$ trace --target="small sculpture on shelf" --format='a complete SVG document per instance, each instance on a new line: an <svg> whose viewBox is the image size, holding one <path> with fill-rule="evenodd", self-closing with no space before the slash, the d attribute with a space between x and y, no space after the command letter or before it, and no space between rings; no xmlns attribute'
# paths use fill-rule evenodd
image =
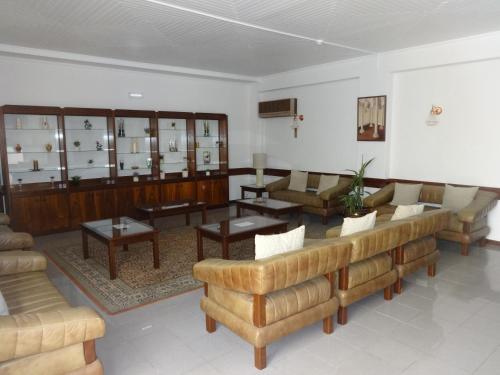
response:
<svg viewBox="0 0 500 375"><path fill-rule="evenodd" d="M150 128L149 127L145 127L144 130L145 134L149 135L150 133Z"/></svg>
<svg viewBox="0 0 500 375"><path fill-rule="evenodd" d="M120 160L119 163L120 170L123 170L124 168L124 160Z"/></svg>
<svg viewBox="0 0 500 375"><path fill-rule="evenodd" d="M174 122L171 123L171 128L172 130L176 130L176 123Z"/></svg>
<svg viewBox="0 0 500 375"><path fill-rule="evenodd" d="M134 165L132 166L131 167L132 170L136 170L139 169L139 166Z"/></svg>
<svg viewBox="0 0 500 375"><path fill-rule="evenodd" d="M20 189L22 188L22 184L23 180L22 178L18 178L17 180L18 188Z"/></svg>
<svg viewBox="0 0 500 375"><path fill-rule="evenodd" d="M48 130L50 126L49 125L48 120L46 116L43 116L41 120L41 123L42 129L47 130Z"/></svg>
<svg viewBox="0 0 500 375"><path fill-rule="evenodd" d="M71 179L70 184L74 186L78 186L80 184L81 176L75 175L71 177Z"/></svg>
<svg viewBox="0 0 500 375"><path fill-rule="evenodd" d="M177 147L177 143L176 139L171 139L169 142L169 151L172 152L176 152L178 151Z"/></svg>
<svg viewBox="0 0 500 375"><path fill-rule="evenodd" d="M15 149L16 152L19 153L22 151L22 148L20 144L16 144Z"/></svg>
<svg viewBox="0 0 500 375"><path fill-rule="evenodd" d="M103 144L102 144L98 141L96 141L96 150L98 151L102 151L103 149Z"/></svg>
<svg viewBox="0 0 500 375"><path fill-rule="evenodd" d="M38 160L34 160L32 161L33 165L32 171L40 171L39 164Z"/></svg>
<svg viewBox="0 0 500 375"><path fill-rule="evenodd" d="M79 140L75 140L73 143L74 146L77 151L80 151L81 142Z"/></svg>
<svg viewBox="0 0 500 375"><path fill-rule="evenodd" d="M160 163L164 163L165 155L163 154L159 154L159 159Z"/></svg>
<svg viewBox="0 0 500 375"><path fill-rule="evenodd" d="M94 163L94 160L92 159L88 159L87 163L89 167L92 167Z"/></svg>
<svg viewBox="0 0 500 375"><path fill-rule="evenodd" d="M55 177L54 176L50 176L50 183L53 188L54 186Z"/></svg>
<svg viewBox="0 0 500 375"><path fill-rule="evenodd" d="M52 151L53 147L51 143L47 143L45 146L45 150L50 153Z"/></svg>
<svg viewBox="0 0 500 375"><path fill-rule="evenodd" d="M204 151L203 154L203 160L204 164L210 164L211 160L211 155L210 151Z"/></svg>
<svg viewBox="0 0 500 375"><path fill-rule="evenodd" d="M125 137L125 136L124 119L119 119L118 122L118 137Z"/></svg>
<svg viewBox="0 0 500 375"><path fill-rule="evenodd" d="M16 129L20 130L21 128L22 130L22 119L19 117L17 117L16 120Z"/></svg>
<svg viewBox="0 0 500 375"><path fill-rule="evenodd" d="M149 169L151 169L152 165L152 158L147 158L146 163L146 167Z"/></svg>
<svg viewBox="0 0 500 375"><path fill-rule="evenodd" d="M203 122L204 134L205 137L209 137L210 135L210 129L209 122L208 120L204 120Z"/></svg>
<svg viewBox="0 0 500 375"><path fill-rule="evenodd" d="M84 129L87 130L91 130L93 126L92 125L88 119L87 118L84 122Z"/></svg>

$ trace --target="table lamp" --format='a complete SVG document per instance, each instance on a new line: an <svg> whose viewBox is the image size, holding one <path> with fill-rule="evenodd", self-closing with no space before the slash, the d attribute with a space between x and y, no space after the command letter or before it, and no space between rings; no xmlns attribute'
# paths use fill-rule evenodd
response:
<svg viewBox="0 0 500 375"><path fill-rule="evenodd" d="M264 153L254 153L253 156L253 168L256 169L256 184L259 188L264 186L264 181L263 176L264 172L264 168L266 168L267 155Z"/></svg>

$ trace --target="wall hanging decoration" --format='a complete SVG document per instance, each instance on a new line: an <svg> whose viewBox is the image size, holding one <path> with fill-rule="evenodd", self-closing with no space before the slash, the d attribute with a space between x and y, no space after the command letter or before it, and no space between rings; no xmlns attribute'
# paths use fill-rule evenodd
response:
<svg viewBox="0 0 500 375"><path fill-rule="evenodd" d="M304 120L304 116L300 114L298 115L294 115L292 124L292 128L294 132L294 138L297 138L298 135L299 121L301 122Z"/></svg>
<svg viewBox="0 0 500 375"><path fill-rule="evenodd" d="M439 117L442 113L444 109L440 106L434 105L432 105L429 115L425 123L429 126L434 126L439 124Z"/></svg>
<svg viewBox="0 0 500 375"><path fill-rule="evenodd" d="M357 105L357 141L385 141L386 102L386 95L381 96L359 97Z"/></svg>

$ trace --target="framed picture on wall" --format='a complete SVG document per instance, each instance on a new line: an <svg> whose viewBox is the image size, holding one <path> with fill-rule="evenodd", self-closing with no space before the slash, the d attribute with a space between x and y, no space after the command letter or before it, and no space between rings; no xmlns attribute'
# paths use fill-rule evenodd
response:
<svg viewBox="0 0 500 375"><path fill-rule="evenodd" d="M386 111L386 95L381 96L359 97L357 104L357 141L385 141Z"/></svg>

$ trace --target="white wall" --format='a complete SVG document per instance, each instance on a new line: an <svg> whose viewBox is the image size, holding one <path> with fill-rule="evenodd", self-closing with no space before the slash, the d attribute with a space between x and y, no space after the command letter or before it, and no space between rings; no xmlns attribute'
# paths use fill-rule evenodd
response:
<svg viewBox="0 0 500 375"><path fill-rule="evenodd" d="M255 87L250 83L235 82L224 80L196 78L191 77L77 64L29 59L14 57L0 56L0 104L71 106L97 108L160 110L228 113L229 126L229 168L248 167L256 136L251 130L250 104L255 98ZM246 182L248 177L230 177L230 199L238 197L240 180ZM144 99L130 99L127 94L131 91L144 93Z"/></svg>
<svg viewBox="0 0 500 375"><path fill-rule="evenodd" d="M500 174L497 173L500 157L496 144L500 134L500 126L496 112L498 95L496 91L500 77L500 32L445 42L335 63L331 63L266 77L259 86L261 100L298 97L299 113L307 112L297 140L290 139L291 129L275 119L262 120L261 125L266 136L264 143L270 158L271 167L295 168L319 171L341 171L335 161L324 162L329 158L349 162L343 159L344 152L357 166L362 158L376 157L375 163L367 171L367 177L412 179L500 187ZM386 142L358 142L354 139L356 119L356 96L383 95L388 95ZM444 112L437 127L428 127L425 122L432 104L443 106ZM500 207L490 214L491 239L500 240ZM323 146L335 136L342 140L341 145L328 149ZM331 124L342 122L342 128L331 131ZM311 147L313 137L322 147ZM339 99L344 105L340 108L334 108ZM317 138L322 130L326 139ZM349 126L353 135L349 138ZM315 123L308 125L309 118ZM282 141L286 145L276 146ZM357 82L357 88L351 82Z"/></svg>

